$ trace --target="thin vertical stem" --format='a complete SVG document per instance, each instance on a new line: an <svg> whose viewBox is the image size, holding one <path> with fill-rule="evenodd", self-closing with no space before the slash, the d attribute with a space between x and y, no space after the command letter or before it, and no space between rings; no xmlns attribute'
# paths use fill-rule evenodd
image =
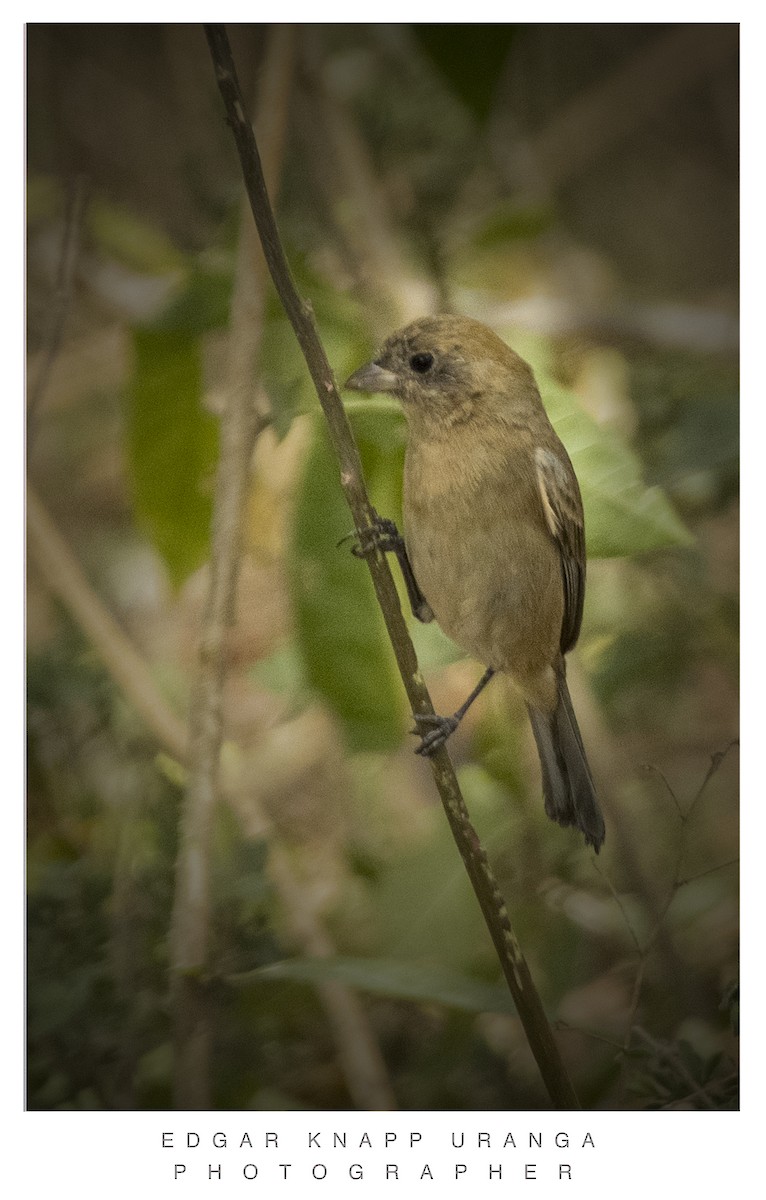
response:
<svg viewBox="0 0 766 1200"><path fill-rule="evenodd" d="M248 230L238 265L238 293L234 302L233 350L229 392L221 421L221 442L214 498L209 590L201 630L198 671L191 703L189 729L190 774L182 815L170 940L171 989L174 1020L174 1103L180 1109L210 1108L210 1065L211 1031L204 993L197 982L207 966L211 921L211 853L213 820L220 793L220 755L222 740L222 699L225 671L225 638L232 621L241 557L242 527L248 492L250 464L255 441L264 420L255 399L253 366L259 346L266 274L261 255L254 256ZM266 166L272 180L276 178L281 160L287 116L287 90L293 56L292 27L274 27L257 106L259 112L268 113Z"/></svg>
<svg viewBox="0 0 766 1200"><path fill-rule="evenodd" d="M271 276L302 350L328 424L331 439L339 464L341 485L360 535L372 525L372 511L364 482L358 450L327 357L317 331L311 306L300 298L291 275L272 212L254 132L247 116L225 27L208 24L206 31L216 76L240 158L245 184ZM447 750L442 746L430 760L435 781L452 832L479 903L528 1040L553 1104L560 1109L576 1109L580 1107L544 1010L482 846L470 820ZM406 691L415 713L434 714L402 613L396 588L384 554L377 551L366 558Z"/></svg>

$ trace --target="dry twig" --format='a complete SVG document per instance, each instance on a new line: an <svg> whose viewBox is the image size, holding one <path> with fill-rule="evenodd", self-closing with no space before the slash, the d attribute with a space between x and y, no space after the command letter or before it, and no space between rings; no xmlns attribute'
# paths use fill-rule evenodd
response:
<svg viewBox="0 0 766 1200"><path fill-rule="evenodd" d="M712 755L709 767L691 802L684 809L664 773L652 766L648 767L663 783L680 821L679 836L671 882L665 900L655 909L653 927L644 941L639 938L620 896L606 872L594 860L594 866L605 882L622 915L629 934L637 951L638 959L619 1057L624 1062L631 1051L635 1034L639 1034L648 1045L651 1037L637 1025L636 1021L648 959L662 934L666 917L679 889L714 872L736 864L737 859L726 861L687 877L682 877L681 872L686 851L687 834L690 820L708 784L719 769L729 752L738 743L735 739L723 750ZM706 1107L716 1107L706 1098Z"/></svg>
<svg viewBox="0 0 766 1200"><path fill-rule="evenodd" d="M331 441L339 461L341 484L360 536L372 528L373 514L365 487L357 448L322 344L317 333L311 306L299 298L274 221L252 124L248 121L225 27L208 24L206 30L217 79L240 158L245 184L271 275L302 350L328 424ZM526 1034L553 1103L562 1110L580 1107L493 875L484 850L471 823L447 750L442 747L431 759L433 774L449 824L478 900ZM401 611L397 591L384 554L378 550L367 559L371 575L407 694L415 714L430 714L434 712Z"/></svg>

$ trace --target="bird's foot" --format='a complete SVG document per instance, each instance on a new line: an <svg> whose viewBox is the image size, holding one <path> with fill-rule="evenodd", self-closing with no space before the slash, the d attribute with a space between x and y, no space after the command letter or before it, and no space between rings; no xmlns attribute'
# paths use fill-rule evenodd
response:
<svg viewBox="0 0 766 1200"><path fill-rule="evenodd" d="M416 754L429 757L444 744L458 726L460 719L457 715L451 716L445 716L434 714L414 714L415 726L411 733L422 738L415 750Z"/></svg>
<svg viewBox="0 0 766 1200"><path fill-rule="evenodd" d="M377 550L383 552L400 552L404 547L404 540L393 520L381 517L378 513L373 510L373 523L366 529L360 532L347 535L337 545L353 538L351 552L355 557L363 558Z"/></svg>

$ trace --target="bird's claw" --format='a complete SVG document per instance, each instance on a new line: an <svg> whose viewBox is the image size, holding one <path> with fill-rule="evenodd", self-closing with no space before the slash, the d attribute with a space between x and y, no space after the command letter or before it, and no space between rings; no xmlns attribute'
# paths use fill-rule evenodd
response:
<svg viewBox="0 0 766 1200"><path fill-rule="evenodd" d="M415 726L410 732L415 735L421 737L421 743L415 748L415 753L422 756L430 756L443 745L458 726L459 720L453 716L443 716L436 714L414 714Z"/></svg>
<svg viewBox="0 0 766 1200"><path fill-rule="evenodd" d="M384 518L375 512L372 525L360 532L349 533L338 542L338 547L348 540L354 539L353 543L350 548L353 555L359 558L363 558L377 550L384 553L398 550L403 543L403 539L394 521L388 518Z"/></svg>

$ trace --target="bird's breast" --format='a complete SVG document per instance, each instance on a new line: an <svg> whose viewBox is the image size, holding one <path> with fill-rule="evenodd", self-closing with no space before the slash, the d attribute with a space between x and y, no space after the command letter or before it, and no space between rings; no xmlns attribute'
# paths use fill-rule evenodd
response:
<svg viewBox="0 0 766 1200"><path fill-rule="evenodd" d="M563 590L559 557L544 521L530 455L510 451L502 455L470 455L442 442L408 448L405 464L404 495L405 538L415 577L443 631L465 650L484 663L519 676L535 672L555 659L563 616Z"/></svg>

